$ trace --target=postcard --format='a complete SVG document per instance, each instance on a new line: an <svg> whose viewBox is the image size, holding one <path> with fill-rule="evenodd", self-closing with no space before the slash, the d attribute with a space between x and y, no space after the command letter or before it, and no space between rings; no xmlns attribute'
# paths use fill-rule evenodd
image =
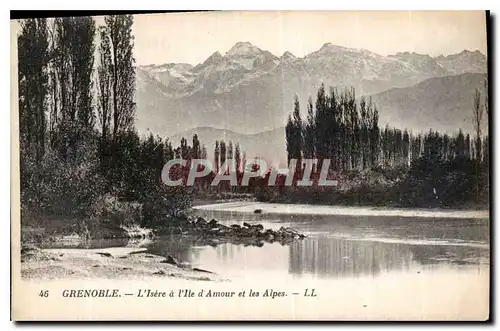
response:
<svg viewBox="0 0 500 331"><path fill-rule="evenodd" d="M17 321L146 320L173 321L488 321L490 314L490 191L487 11L210 11L81 16L27 17L11 19L12 208L11 219L12 275L12 319Z"/></svg>

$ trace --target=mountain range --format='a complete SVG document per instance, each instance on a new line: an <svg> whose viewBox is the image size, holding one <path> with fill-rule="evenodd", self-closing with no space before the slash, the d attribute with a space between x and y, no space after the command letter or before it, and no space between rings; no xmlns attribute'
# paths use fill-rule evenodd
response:
<svg viewBox="0 0 500 331"><path fill-rule="evenodd" d="M220 136L223 132L236 135L240 134L260 141L258 133L274 132L271 136L281 139L279 145L273 146L283 152L284 140L283 128L287 116L293 109L293 96L297 93L305 115L307 98L312 95L313 100L321 83L333 88L355 87L357 96L371 96L379 109L381 125L389 124L417 131L432 128L447 131L454 131L461 127L466 130L471 129L472 99L476 87L484 90L484 81L487 70L486 56L478 51L464 51L456 54L434 57L424 54L403 52L385 56L363 49L348 48L327 43L318 50L299 58L288 52L276 56L247 42L238 42L226 53L215 52L202 63L195 66L184 63L137 66L136 100L137 104L136 125L139 131L148 131L167 137L185 136L198 130L211 138ZM238 137L242 146L244 139L249 149L253 143L243 137ZM257 152L263 148L261 141L254 144Z"/></svg>

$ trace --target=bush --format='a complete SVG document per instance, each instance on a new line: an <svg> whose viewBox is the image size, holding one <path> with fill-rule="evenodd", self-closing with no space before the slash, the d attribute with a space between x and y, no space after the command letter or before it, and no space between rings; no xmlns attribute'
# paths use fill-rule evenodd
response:
<svg viewBox="0 0 500 331"><path fill-rule="evenodd" d="M142 227L164 227L173 226L177 224L188 217L189 212L193 199L193 195L192 188L184 186L174 186L170 187L156 185L151 187L150 192L141 199L142 205Z"/></svg>
<svg viewBox="0 0 500 331"><path fill-rule="evenodd" d="M91 144L82 144L77 156L69 156L64 159L55 150L48 150L38 163L32 153L21 152L21 205L24 210L29 210L33 215L40 214L75 216L91 216L91 208L101 195L104 181L99 173L97 156L95 152L95 147Z"/></svg>

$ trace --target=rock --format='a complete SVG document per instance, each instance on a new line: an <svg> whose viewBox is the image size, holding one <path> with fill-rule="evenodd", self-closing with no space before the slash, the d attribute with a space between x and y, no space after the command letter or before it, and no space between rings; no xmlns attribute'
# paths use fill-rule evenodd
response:
<svg viewBox="0 0 500 331"><path fill-rule="evenodd" d="M256 209L255 208L254 213L259 214L261 214L263 212L262 209Z"/></svg>
<svg viewBox="0 0 500 331"><path fill-rule="evenodd" d="M270 229L267 229L264 233L265 236L267 240L271 241L274 240L276 235L274 231Z"/></svg>
<svg viewBox="0 0 500 331"><path fill-rule="evenodd" d="M200 217L197 219L196 226L201 227L203 227L207 225L208 224L206 220Z"/></svg>
<svg viewBox="0 0 500 331"><path fill-rule="evenodd" d="M250 228L243 232L243 235L248 236L255 236L259 234L260 233L259 229L255 228L256 227L251 227L253 228Z"/></svg>
<svg viewBox="0 0 500 331"><path fill-rule="evenodd" d="M198 268L194 268L191 270L199 272L209 273L213 274L213 272L206 270Z"/></svg>
<svg viewBox="0 0 500 331"><path fill-rule="evenodd" d="M177 259L170 255L168 255L166 259L166 260L161 261L161 263L166 263L177 266L178 264L178 263Z"/></svg>
<svg viewBox="0 0 500 331"><path fill-rule="evenodd" d="M281 226L279 230L265 229L262 224L252 224L244 221L242 225L238 224L232 224L228 226L219 223L216 219L212 219L208 222L203 217L198 217L195 222L194 218L189 225L185 224L184 229L180 228L173 228L182 234L194 234L206 244L215 247L221 243L220 238L222 242L241 243L248 243L250 239L252 242L256 241L271 242L279 241L283 245L291 242L294 240L302 239L306 237L293 228ZM168 259L163 262L179 266L179 262L175 260L167 262ZM264 243L252 243L253 246L260 246Z"/></svg>
<svg viewBox="0 0 500 331"><path fill-rule="evenodd" d="M159 271L152 273L155 275L165 275L166 274L163 270L159 270Z"/></svg>
<svg viewBox="0 0 500 331"><path fill-rule="evenodd" d="M191 266L191 264L187 262L182 262L178 264L178 267L183 268L190 268Z"/></svg>

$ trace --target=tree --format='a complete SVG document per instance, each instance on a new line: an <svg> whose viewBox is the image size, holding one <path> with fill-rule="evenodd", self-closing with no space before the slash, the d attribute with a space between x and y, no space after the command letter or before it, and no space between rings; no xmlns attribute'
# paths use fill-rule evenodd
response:
<svg viewBox="0 0 500 331"><path fill-rule="evenodd" d="M316 155L318 159L318 168L320 169L322 164L322 160L326 158L329 149L327 143L327 123L326 119L327 103L327 97L326 97L324 84L321 85L317 92L315 108L316 108L315 115L315 147Z"/></svg>
<svg viewBox="0 0 500 331"><path fill-rule="evenodd" d="M297 159L297 164L298 172L300 173L301 166L302 162L303 138L303 129L301 116L300 111L300 105L297 94L294 97L293 126L294 128L294 140L295 140L294 144L295 148L293 157Z"/></svg>
<svg viewBox="0 0 500 331"><path fill-rule="evenodd" d="M94 55L95 47L94 42L96 29L94 19L88 16L78 17L73 18L73 37L70 44L71 56L74 77L72 79L73 107L77 108L77 113L78 123L82 129L87 131L93 128L95 120L92 105L92 86L92 78L94 63Z"/></svg>
<svg viewBox="0 0 500 331"><path fill-rule="evenodd" d="M220 166L220 149L219 142L217 139L215 143L214 154L215 172L218 173Z"/></svg>
<svg viewBox="0 0 500 331"><path fill-rule="evenodd" d="M368 125L368 116L366 108L366 101L363 96L360 101L360 105L359 106L360 110L359 115L360 113L360 144L362 163L362 169L366 169L368 162L369 147L368 140L369 142Z"/></svg>
<svg viewBox="0 0 500 331"><path fill-rule="evenodd" d="M295 153L296 148L295 145L295 141L294 137L295 135L293 121L291 115L289 115L285 129L286 146L287 150L287 164L289 165L292 158Z"/></svg>
<svg viewBox="0 0 500 331"><path fill-rule="evenodd" d="M308 108L307 122L303 125L304 129L304 158L309 159L313 159L315 155L315 143L314 139L315 133L315 118L313 102L311 97L309 97L308 101L307 110Z"/></svg>
<svg viewBox="0 0 500 331"><path fill-rule="evenodd" d="M408 166L409 159L410 145L410 136L407 130L405 129L403 133L402 140L402 163L404 166Z"/></svg>
<svg viewBox="0 0 500 331"><path fill-rule="evenodd" d="M481 128L483 117L483 110L484 112L483 104L481 104L481 96L479 91L476 87L474 98L473 113L474 127L476 136L475 138L475 142L476 160L481 161Z"/></svg>
<svg viewBox="0 0 500 331"><path fill-rule="evenodd" d="M201 155L201 151L200 142L196 133L193 137L192 154L192 158L195 159L199 159Z"/></svg>
<svg viewBox="0 0 500 331"><path fill-rule="evenodd" d="M21 22L21 33L18 38L18 67L19 101L20 143L22 149L26 151L34 149L37 162L39 162L45 151L45 145L47 125L46 120L46 99L48 92L48 74L47 69L49 57L48 49L49 45L48 37L47 22L45 18L34 18L25 20Z"/></svg>
<svg viewBox="0 0 500 331"><path fill-rule="evenodd" d="M230 166L233 167L229 170L233 171L234 169L234 158L233 145L232 141L229 141L229 144L227 150L227 159L231 162Z"/></svg>
<svg viewBox="0 0 500 331"><path fill-rule="evenodd" d="M225 164L227 156L226 144L224 140L220 141L220 163L221 167Z"/></svg>
<svg viewBox="0 0 500 331"><path fill-rule="evenodd" d="M192 147L188 146L187 139L183 137L181 139L180 146L181 154L181 158L184 160L190 160L191 152L191 148Z"/></svg>
<svg viewBox="0 0 500 331"><path fill-rule="evenodd" d="M371 162L370 162L372 167L376 166L378 162L380 150L380 132L378 124L379 117L378 112L375 104L373 106L371 96L368 105L368 113L370 133L369 139Z"/></svg>
<svg viewBox="0 0 500 331"><path fill-rule="evenodd" d="M53 39L53 47L51 53L54 62L52 75L54 95L53 100L53 116L56 121L60 120L60 127L58 131L60 153L66 158L68 152L75 152L78 144L83 138L82 134L88 133L93 129L95 122L93 107L93 78L94 56L95 23L92 17L84 16L82 17L64 17L55 19L52 33ZM55 110L60 108L60 114Z"/></svg>
<svg viewBox="0 0 500 331"><path fill-rule="evenodd" d="M234 155L236 171L238 174L241 170L241 152L239 143L236 143L235 146L235 151Z"/></svg>
<svg viewBox="0 0 500 331"><path fill-rule="evenodd" d="M346 103L349 114L350 132L350 142L351 152L350 150L351 158L351 168L355 169L358 167L360 151L360 142L359 144L360 137L359 120L357 108L354 87L347 93Z"/></svg>
<svg viewBox="0 0 500 331"><path fill-rule="evenodd" d="M104 144L109 137L111 125L112 105L112 69L111 48L110 41L107 35L107 31L106 27L101 27L99 30L100 39L99 52L99 61L97 70L98 98L98 117L100 124L100 130Z"/></svg>
<svg viewBox="0 0 500 331"><path fill-rule="evenodd" d="M294 97L294 108L293 112L291 116L289 116L287 124L285 128L287 148L288 160L288 166L293 158L297 160L297 173L300 173L302 158L303 141L302 134L303 129L301 116L300 113L300 107L299 100L296 94Z"/></svg>
<svg viewBox="0 0 500 331"><path fill-rule="evenodd" d="M479 201L480 190L479 189L479 165L482 159L481 156L482 145L481 140L481 128L483 117L483 110L484 112L483 104L481 104L481 98L479 90L476 88L475 92L474 101L473 112L473 116L475 128L475 135L476 133L475 142L476 176L476 200Z"/></svg>
<svg viewBox="0 0 500 331"><path fill-rule="evenodd" d="M135 91L135 73L133 53L134 39L132 33L133 15L113 15L104 17L106 25L104 29L105 33L100 35L108 39L111 57L111 70L110 81L111 85L112 115L112 137L115 142L121 133L128 131L133 127L135 110L136 107L134 99Z"/></svg>

